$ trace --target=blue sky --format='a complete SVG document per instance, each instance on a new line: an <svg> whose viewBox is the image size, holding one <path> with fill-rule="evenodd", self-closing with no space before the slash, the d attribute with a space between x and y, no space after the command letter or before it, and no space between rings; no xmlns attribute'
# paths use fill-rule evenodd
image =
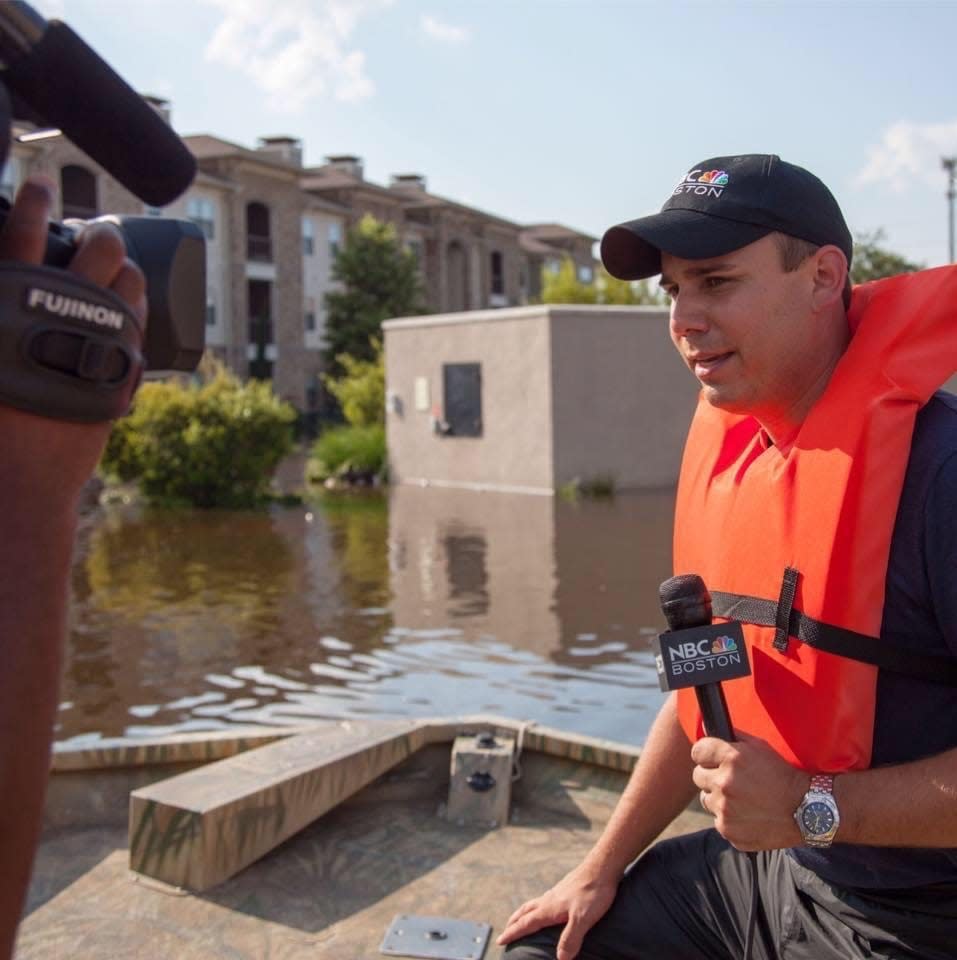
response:
<svg viewBox="0 0 957 960"><path fill-rule="evenodd" d="M946 183L940 157L957 155L954 39L957 34L957 2L609 2L605 0L188 0L34 0L38 10L65 20L137 89L171 99L174 125L181 134L209 132L251 147L262 135L288 134L304 140L306 163L319 164L328 153L354 153L364 158L367 178L386 184L392 173L423 173L431 191L520 222L559 221L598 236L610 224L658 210L674 183L698 160L729 153L772 152L815 171L836 193L854 233L884 228L887 246L930 267L947 261Z"/></svg>

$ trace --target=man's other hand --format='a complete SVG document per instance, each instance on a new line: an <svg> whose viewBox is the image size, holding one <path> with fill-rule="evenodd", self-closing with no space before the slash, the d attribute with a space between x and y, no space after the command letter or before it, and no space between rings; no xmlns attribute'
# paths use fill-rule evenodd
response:
<svg viewBox="0 0 957 960"><path fill-rule="evenodd" d="M564 924L564 929L557 945L556 960L573 960L578 955L585 935L611 907L618 885L618 880L610 881L604 878L600 872L591 869L586 861L570 873L546 893L525 903L512 914L497 941L498 945L504 945L549 926Z"/></svg>

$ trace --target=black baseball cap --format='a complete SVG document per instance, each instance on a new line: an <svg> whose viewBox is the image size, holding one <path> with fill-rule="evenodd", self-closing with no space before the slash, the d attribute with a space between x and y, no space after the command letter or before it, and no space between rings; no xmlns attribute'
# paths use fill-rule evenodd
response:
<svg viewBox="0 0 957 960"><path fill-rule="evenodd" d="M681 179L659 213L610 227L601 240L601 261L612 276L626 280L642 279L661 273L661 251L685 259L705 259L729 253L776 231L820 245L834 244L844 252L850 265L853 248L852 238L838 204L826 186L811 173L774 155L752 154L707 159L696 165Z"/></svg>

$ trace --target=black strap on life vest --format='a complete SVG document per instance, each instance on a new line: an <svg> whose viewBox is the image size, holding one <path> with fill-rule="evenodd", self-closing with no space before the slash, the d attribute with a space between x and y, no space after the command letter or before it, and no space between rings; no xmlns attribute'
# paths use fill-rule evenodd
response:
<svg viewBox="0 0 957 960"><path fill-rule="evenodd" d="M957 657L907 651L880 637L874 637L815 620L793 606L799 572L787 567L778 601L718 591L711 592L713 616L775 629L774 647L786 653L789 638L795 638L815 649L865 663L919 680L950 686L957 686Z"/></svg>

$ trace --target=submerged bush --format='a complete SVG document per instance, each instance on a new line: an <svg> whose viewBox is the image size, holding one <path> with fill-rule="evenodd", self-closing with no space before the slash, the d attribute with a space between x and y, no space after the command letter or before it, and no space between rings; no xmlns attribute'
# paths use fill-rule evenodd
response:
<svg viewBox="0 0 957 960"><path fill-rule="evenodd" d="M565 500L576 501L581 498L596 499L609 499L614 497L616 492L616 482L614 476L610 474L597 474L590 478L583 479L578 477L560 486L557 491L558 495Z"/></svg>
<svg viewBox="0 0 957 960"><path fill-rule="evenodd" d="M292 448L295 410L277 398L267 382L251 381L244 384L220 365L213 366L207 383L185 385L174 381L144 384L138 393L131 414L114 426L101 467L106 474L124 481L136 481L143 495L152 502L189 504L193 506L243 508L263 502L275 467Z"/></svg>
<svg viewBox="0 0 957 960"><path fill-rule="evenodd" d="M319 482L331 478L335 479L362 480L382 479L385 471L386 457L385 431L383 426L377 424L368 426L346 426L333 428L323 432L313 446L307 471L307 479L311 482Z"/></svg>

